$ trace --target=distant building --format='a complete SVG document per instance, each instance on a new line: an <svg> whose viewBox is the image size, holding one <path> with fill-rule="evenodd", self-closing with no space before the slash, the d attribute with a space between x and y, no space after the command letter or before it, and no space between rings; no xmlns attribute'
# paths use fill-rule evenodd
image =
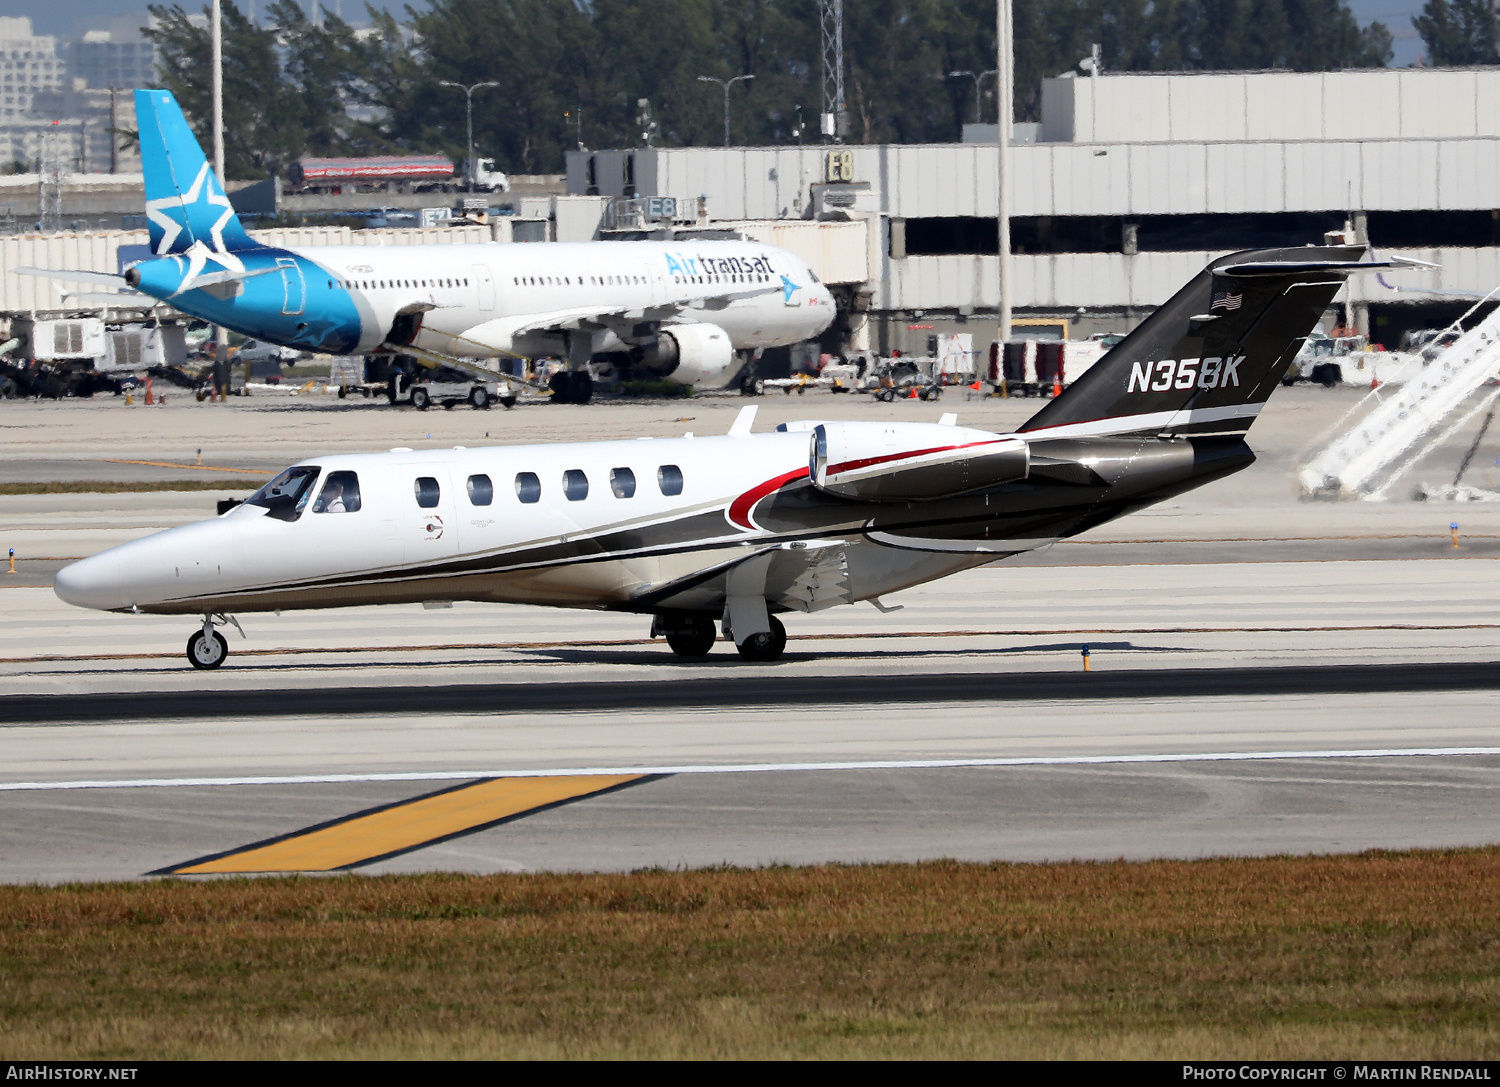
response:
<svg viewBox="0 0 1500 1087"><path fill-rule="evenodd" d="M55 37L34 35L29 17L0 17L0 123L30 116L34 96L39 93L59 89L64 83L64 60L58 55Z"/></svg>
<svg viewBox="0 0 1500 1087"><path fill-rule="evenodd" d="M156 86L156 57L154 44L143 39L137 27L131 25L140 21L138 17L118 20L110 29L87 31L81 41L68 43L64 50L69 79L83 80L86 87L94 89L132 89Z"/></svg>
<svg viewBox="0 0 1500 1087"><path fill-rule="evenodd" d="M1444 290L1488 290L1500 283L1500 68L1371 70L1324 73L1126 73L1043 81L1041 128L1019 126L1011 152L1013 305L1022 328L1055 329L1067 320L1071 334L1126 330L1172 294L1215 255L1246 248L1316 243L1345 225L1384 254L1393 250L1438 263L1442 270L1386 277L1421 291L1391 292L1372 276L1356 277L1339 297L1341 315L1393 347L1405 329L1445 323L1468 305ZM866 335L871 348L920 351L931 334L967 330L988 339L998 301L995 145L973 144L634 149L567 153L569 193L622 199L674 198L682 229L791 219L854 220L867 229L868 277L849 298L851 339Z"/></svg>
<svg viewBox="0 0 1500 1087"><path fill-rule="evenodd" d="M71 173L132 173L141 169L138 151L110 130L133 128L134 116L130 90L156 85L155 46L141 37L139 26L146 16L123 16L112 21L108 28L91 30L80 40L59 45L52 36L35 36L28 18L0 18L0 145L0 163L21 163L29 172L48 167Z"/></svg>

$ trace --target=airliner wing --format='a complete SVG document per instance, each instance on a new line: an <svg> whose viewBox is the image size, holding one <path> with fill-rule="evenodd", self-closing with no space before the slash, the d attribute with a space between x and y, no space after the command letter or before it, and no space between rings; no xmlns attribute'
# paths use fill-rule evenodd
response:
<svg viewBox="0 0 1500 1087"><path fill-rule="evenodd" d="M671 321L688 308L699 307L711 310L723 309L734 301L779 292L783 288L774 285L739 291L694 294L643 307L597 306L561 309L496 319L469 329L453 338L492 350L508 350L516 337L533 332L573 330Z"/></svg>

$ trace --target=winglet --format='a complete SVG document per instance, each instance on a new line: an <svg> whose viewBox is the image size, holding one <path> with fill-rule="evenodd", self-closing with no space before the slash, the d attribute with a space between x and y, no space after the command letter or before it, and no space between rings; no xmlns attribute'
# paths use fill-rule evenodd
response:
<svg viewBox="0 0 1500 1087"><path fill-rule="evenodd" d="M185 252L197 242L216 252L230 252L253 247L173 95L165 90L135 90L135 101L145 184L146 210L152 252L158 256Z"/></svg>
<svg viewBox="0 0 1500 1087"><path fill-rule="evenodd" d="M741 409L728 432L729 437L750 437L751 429L758 409L758 405L750 405Z"/></svg>

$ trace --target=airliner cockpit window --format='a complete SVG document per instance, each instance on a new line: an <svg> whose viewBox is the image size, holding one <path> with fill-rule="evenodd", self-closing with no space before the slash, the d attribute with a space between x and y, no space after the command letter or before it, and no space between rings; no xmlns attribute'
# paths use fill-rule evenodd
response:
<svg viewBox="0 0 1500 1087"><path fill-rule="evenodd" d="M349 471L337 471L329 474L312 508L314 513L356 513L361 507L359 485L356 473Z"/></svg>
<svg viewBox="0 0 1500 1087"><path fill-rule="evenodd" d="M317 466L297 466L284 471L246 500L246 504L266 508L269 516L288 522L296 521L300 516L320 471Z"/></svg>

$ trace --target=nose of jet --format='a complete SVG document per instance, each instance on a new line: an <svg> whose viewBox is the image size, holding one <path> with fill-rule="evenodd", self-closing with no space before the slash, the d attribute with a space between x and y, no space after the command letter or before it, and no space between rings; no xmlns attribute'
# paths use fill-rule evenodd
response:
<svg viewBox="0 0 1500 1087"><path fill-rule="evenodd" d="M102 610L111 610L129 606L124 597L123 571L118 551L113 549L68 565L56 574L54 582L54 590L57 596L65 602L78 606Z"/></svg>

